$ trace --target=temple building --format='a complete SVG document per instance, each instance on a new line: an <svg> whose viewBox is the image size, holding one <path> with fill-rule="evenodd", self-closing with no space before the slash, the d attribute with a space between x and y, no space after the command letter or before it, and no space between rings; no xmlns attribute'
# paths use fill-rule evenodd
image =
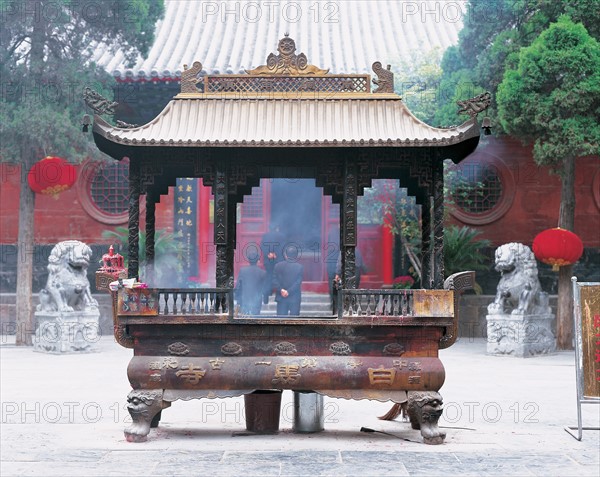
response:
<svg viewBox="0 0 600 477"><path fill-rule="evenodd" d="M414 49L443 49L456 41L460 25L461 11L449 10L444 14L457 21L449 21L438 12L436 28L430 21L423 27L421 15L407 13L398 2L316 2L312 4L274 4L272 9L255 10L252 2L216 5L215 10L203 2L168 2L166 15L157 31L157 38L149 57L128 68L122 54L98 51L96 59L120 82L121 102L118 117L128 123L143 124L153 119L177 91L184 68L197 60L202 60L201 77L211 74L245 74L264 62L267 54L274 49L279 36L287 32L310 61L332 73L357 74L371 72L371 65L376 58L388 64L407 58ZM244 251L261 242L261 237L271 228L278 227L286 242L298 245L305 271L304 288L313 291L327 291L326 262L337 260L339 250L339 207L311 178L263 178L239 206L236 266L245 265ZM191 209L175 206L174 228L189 236L199 245L187 253L190 275L197 276L200 283L210 283L214 275L215 255L213 243L212 196L199 180L191 183L196 195ZM362 212L359 216L359 248L364 259L366 272L362 285L378 287L393 280L392 238L378 216L375 220ZM209 126L218 130L204 131L216 138L226 136L219 122ZM251 116L248 124L231 122L233 128L259 127ZM419 137L420 121L413 121L414 132L407 131L409 139ZM299 119L297 127L311 128L310 115ZM390 18L403 19L406 28L396 29ZM346 112L340 110L324 123L342 119ZM266 128L276 126L279 114L275 112ZM257 131L240 131L236 134L253 136ZM232 111L224 123L235 118L239 111ZM264 112L257 108L251 114L258 118ZM301 131L307 138L316 131ZM260 13L260 22L251 20ZM192 220L187 213L192 210L195 216ZM383 249L379 245L383 241L387 244ZM370 85L360 84L368 90ZM195 223L192 228L185 223Z"/></svg>
<svg viewBox="0 0 600 477"><path fill-rule="evenodd" d="M287 35L310 63L332 75L354 76L355 82L372 74L373 61L379 61L383 70L411 58L415 51L428 52L455 44L466 17L464 2L398 2L394 1L310 2L217 2L165 0L166 15L157 25L156 40L147 58L128 63L122 52L97 47L93 60L116 78L115 99L119 104L115 118L125 123L144 125L141 141L150 130L161 141L187 141L186 130L172 119L186 114L185 105L199 102L193 99L170 102L181 93L181 79L201 61L197 87L203 92L209 78L224 75L244 76L265 64L268 54L277 55L278 41ZM530 243L537 233L556 224L560 198L558 177L535 165L530 150L511 138L487 136L474 153L458 165L467 180L484 185L483 193L455 202L447 219L453 224L473 226L496 245L512 241ZM203 115L203 129L193 133L219 143L239 141L338 140L352 136L370 140L388 140L369 133L383 123L406 141L435 140L435 131L412 116L396 96L391 116L371 106L385 101L326 101L308 114L298 106L312 90L305 84L302 89L284 93L288 101L256 101L243 109L215 100L188 112ZM303 288L314 291L327 291L327 263L339 254L340 207L321 183L300 167L282 177L278 170L263 171L237 204L235 270L246 264L245 254L275 224L289 242L299 245L306 275ZM101 232L128 225L129 164L127 158L120 162L84 163L79 169L88 178L62 194L60 204L47 197L36 197L36 242L41 246L72 237L97 245L100 257L108 245ZM156 229L182 234L185 250L182 257L189 284L214 284L216 265L214 198L211 188L202 178L182 175L156 204ZM367 267L360 286L375 288L390 283L396 275L404 274L410 265L398 252L400 245L359 193L357 220L357 246ZM596 157L578 160L576 230L587 249L580 266L587 270L600 245L600 167ZM3 176L0 242L8 260L0 282L6 292L14 288L11 271L17 234L18 180L3 164ZM294 161L300 165L313 160L314 146L306 146ZM417 216L422 212L407 190L398 189ZM361 131L345 130L347 123L362 117ZM125 141L133 130L105 132ZM354 84L368 94L377 84ZM70 217L64 216L65 203L69 203ZM267 137L268 132L277 129L278 137ZM224 81L219 92L227 92L228 85ZM307 121L317 113L320 122ZM265 158L252 157L257 164ZM329 161L324 154L318 160ZM142 223L145 214L142 200Z"/></svg>
<svg viewBox="0 0 600 477"><path fill-rule="evenodd" d="M219 74L198 77L203 65L197 60L181 74L180 91L156 118L141 126L119 123L115 127L103 120L93 97L85 100L95 112L93 131L98 149L120 161L127 159L129 171L129 276L139 276L137 263L140 225L139 200L145 193L146 215L146 261L153 261L155 226L155 205L172 185L182 199L175 202L177 226L184 237L192 237L189 252L198 250L195 233L199 229L183 196L196 178L202 180L202 187L210 187L213 200L199 206L199 215L213 213L211 227L200 227L213 230L207 242L215 259L216 287L233 287L235 266L244 261L233 251L263 250L263 261L268 253L261 247L262 237L269 230L279 232L273 248L281 250L292 245L304 269L304 289L327 291L327 254L339 255L340 272L345 288L358 288L359 268L387 261L377 244L366 241L358 225L358 197L378 179L397 180L421 206L421 287L441 289L443 282L444 160L459 163L476 149L481 135L476 117L491 105L489 92L464 102L463 108L470 118L461 125L443 129L428 126L413 115L394 91L393 73L376 60L372 66L376 79L367 74L333 74L310 63L304 53L297 53L295 41L287 34L278 41L277 53L270 53L265 64L239 75ZM264 186L270 197L270 206L250 215L249 227L244 222L246 197L265 198ZM200 246L200 256L208 265L207 249ZM210 265L202 268L210 284ZM386 269L370 270L381 278Z"/></svg>

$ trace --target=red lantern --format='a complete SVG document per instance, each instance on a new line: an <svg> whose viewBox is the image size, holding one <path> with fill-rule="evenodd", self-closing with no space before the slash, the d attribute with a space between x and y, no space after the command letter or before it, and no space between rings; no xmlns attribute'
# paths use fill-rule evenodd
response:
<svg viewBox="0 0 600 477"><path fill-rule="evenodd" d="M554 271L558 271L560 266L570 265L578 261L583 252L583 245L581 240L577 235L570 231L560 228L554 228L543 231L534 238L532 249L537 259L542 262L547 264L552 265Z"/></svg>
<svg viewBox="0 0 600 477"><path fill-rule="evenodd" d="M74 166L68 163L64 158L48 156L38 162L28 171L28 183L31 189L35 192L54 196L56 199L59 193L70 188L75 182L76 175Z"/></svg>

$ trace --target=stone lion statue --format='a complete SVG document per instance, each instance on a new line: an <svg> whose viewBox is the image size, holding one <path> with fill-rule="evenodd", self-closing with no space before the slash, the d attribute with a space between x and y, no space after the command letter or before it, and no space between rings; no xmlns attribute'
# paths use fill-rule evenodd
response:
<svg viewBox="0 0 600 477"><path fill-rule="evenodd" d="M520 243L508 243L497 248L495 254L495 269L502 274L497 288L497 292L494 300L488 307L488 314L541 314L550 312L548 304L548 295L542 291L538 276L537 264L533 253L529 247Z"/></svg>
<svg viewBox="0 0 600 477"><path fill-rule="evenodd" d="M127 397L127 408L132 419L132 423L125 431L125 435L128 442L143 442L147 440L147 436L151 427L157 427L160 417L160 411L165 408L170 407L171 403L163 400L163 390L132 390Z"/></svg>
<svg viewBox="0 0 600 477"><path fill-rule="evenodd" d="M98 308L98 304L91 294L90 286L87 276L87 271L92 255L91 247L82 242L74 240L68 240L56 244L50 254L47 268L49 273L46 287L40 291L40 303L37 307L37 311L55 312L78 311Z"/></svg>
<svg viewBox="0 0 600 477"><path fill-rule="evenodd" d="M433 445L442 444L446 436L445 432L440 430L438 426L438 421L442 414L443 410L443 401L442 397L438 392L432 391L407 391L408 401L401 403L395 403L388 413L378 418L384 420L393 420L401 415L404 419L408 415L412 428L416 430L420 430L424 443Z"/></svg>

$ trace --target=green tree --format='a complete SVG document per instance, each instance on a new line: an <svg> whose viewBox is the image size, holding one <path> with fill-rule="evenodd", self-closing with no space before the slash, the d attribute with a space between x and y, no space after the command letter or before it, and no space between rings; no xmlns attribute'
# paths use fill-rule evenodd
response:
<svg viewBox="0 0 600 477"><path fill-rule="evenodd" d="M447 106L456 99L465 99L465 92L470 92L473 88L474 95L484 90L491 92L494 98L509 62L519 52L520 48L528 46L553 22L563 14L568 14L576 22L581 22L595 39L600 39L600 11L597 0L573 0L567 1L545 0L494 0L490 1L470 0L467 5L463 28L459 33L459 44L447 49L442 59L442 73L438 106L435 123L441 125L458 124L462 121ZM491 108L488 112L494 121L496 112Z"/></svg>
<svg viewBox="0 0 600 477"><path fill-rule="evenodd" d="M418 50L411 51L409 59L399 58L391 60L394 74L395 89L414 116L431 125L434 118L438 102L437 98L438 88L442 72L440 65L443 52L438 48L434 48L424 53Z"/></svg>
<svg viewBox="0 0 600 477"><path fill-rule="evenodd" d="M154 39L154 25L164 12L163 0L118 0L103 2L83 0L0 0L0 73L2 77L3 92L0 102L0 156L2 161L15 163L21 165L18 246L20 252L17 273L17 345L31 345L34 326L32 308L32 282L34 231L34 210L35 196L27 184L27 172L36 161L49 154L67 158L71 162L78 162L87 157L96 155L90 139L81 134L81 119L85 110L81 99L84 87L91 87L110 97L111 79L91 62L94 49L100 46L111 51L122 48L130 60L138 53L146 54Z"/></svg>
<svg viewBox="0 0 600 477"><path fill-rule="evenodd" d="M597 0L577 0L557 2L553 0L498 0L487 2L470 0L467 5L464 27L459 34L458 45L447 50L442 61L444 94L439 95L440 102L435 122L446 124L456 122L444 106L448 97L458 97L454 90L472 85L490 91L495 99L498 93L503 97L504 108L502 113L493 108L488 110L496 135L511 132L526 142L535 143L539 133L542 139L534 152L539 164L550 164L562 179L562 202L559 213L559 225L571 229L574 221L574 200L569 199L570 177L574 175L575 157L586 152L579 146L589 138L598 122L597 99L593 100L593 79L581 77L582 82L570 90L561 73L554 72L554 78L548 75L538 93L539 105L528 94L517 88L506 94L498 91L501 83L515 80L520 75L532 76L535 80L527 86L533 88L535 81L543 76L546 59L540 59L536 70L518 69L521 62L521 50L539 42L539 36L563 15L569 15L574 23L581 23L593 39L600 40L600 11ZM558 347L572 348L572 329L570 315L571 287L565 281L571 269L563 267L559 277ZM517 108L524 113L520 118L523 129L509 124L512 108ZM567 59L570 46L567 39L562 50L556 45L556 51L565 56L566 65L576 66ZM561 148L560 141L550 142L545 139L553 130L566 139ZM527 112L537 115L537 124L548 123L540 129L524 119ZM552 101L559 101L555 106L559 114L554 117L542 116L541 111L549 112ZM590 115L577 113L583 109L595 113L595 124L590 124ZM573 102L577 103L572 116L566 111ZM512 92L527 96L527 107L523 97L510 96ZM576 70L571 70L574 75L567 81L576 82ZM587 145L598 146L597 140L591 140ZM581 71L589 71L585 64L580 64ZM577 144L576 153L571 153L570 147ZM503 115L504 121L498 121L498 114ZM539 47L528 53L534 56ZM566 96L560 107L561 96Z"/></svg>
<svg viewBox="0 0 600 477"><path fill-rule="evenodd" d="M600 43L589 35L583 24L576 24L567 16L562 16L539 36L530 46L521 49L513 67L508 68L498 89L497 98L499 119L505 131L529 143L534 143L533 156L538 164L549 165L561 177L561 202L557 226L574 231L575 201L575 164L578 157L600 153ZM557 322L558 345L560 349L572 348L573 331L570 313L572 298L570 278L572 274L572 266L562 267L559 273L559 298Z"/></svg>

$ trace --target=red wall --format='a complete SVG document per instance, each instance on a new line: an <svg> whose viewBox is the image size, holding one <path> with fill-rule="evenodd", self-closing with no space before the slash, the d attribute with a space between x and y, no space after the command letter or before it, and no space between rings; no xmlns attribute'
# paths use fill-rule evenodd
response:
<svg viewBox="0 0 600 477"><path fill-rule="evenodd" d="M465 223L482 231L482 238L488 238L496 245L514 241L530 244L537 233L557 225L560 197L560 182L557 176L549 174L548 168L536 166L532 158L530 148L526 148L513 138L484 138L478 150L467 160L486 162L499 165L506 175L503 185L505 192L512 201L506 213L484 224L464 222L451 215L451 220L459 225ZM40 194L36 195L35 228L35 241L40 244L48 244L67 239L76 239L88 243L109 243L101 238L103 231L126 225L126 221L116 225L101 223L91 216L81 205L81 196L84 188L76 186L60 194L58 200ZM596 157L577 159L576 178L576 212L575 231L582 239L586 247L600 247L600 160ZM20 167L10 164L0 164L0 243L13 244L17 243L18 219L19 183ZM168 196L163 196L157 208L157 227L173 231L173 195L171 190ZM199 240L212 240L212 236L199 236Z"/></svg>
<svg viewBox="0 0 600 477"><path fill-rule="evenodd" d="M90 215L83 207L81 203L81 195L85 193L79 182L70 189L60 194L57 199L41 194L36 194L35 203L35 242L39 244L52 244L63 240L72 239L79 240L89 244L106 244L111 242L102 239L102 232L106 230L113 230L119 226L126 226L127 221L117 224L108 224L100 222ZM1 163L0 168L0 243L7 244L16 244L18 232L19 184L21 168L12 164ZM157 220L156 227L173 231L173 197L171 189L169 195L161 197L161 202L157 206Z"/></svg>
<svg viewBox="0 0 600 477"><path fill-rule="evenodd" d="M451 221L459 225L465 224L482 231L481 238L487 238L497 245L515 241L530 245L537 234L545 229L557 226L560 202L560 181L558 177L549 173L549 168L536 165L532 157L531 147L523 147L519 141L511 138L491 138L484 138L477 151L470 156L466 161L478 161L499 165L507 176L503 178L503 186L508 197L513 202L505 213L486 224L475 224L464 221L451 214ZM579 235L586 247L600 247L600 159L596 157L578 158L576 164L576 184L575 232Z"/></svg>

